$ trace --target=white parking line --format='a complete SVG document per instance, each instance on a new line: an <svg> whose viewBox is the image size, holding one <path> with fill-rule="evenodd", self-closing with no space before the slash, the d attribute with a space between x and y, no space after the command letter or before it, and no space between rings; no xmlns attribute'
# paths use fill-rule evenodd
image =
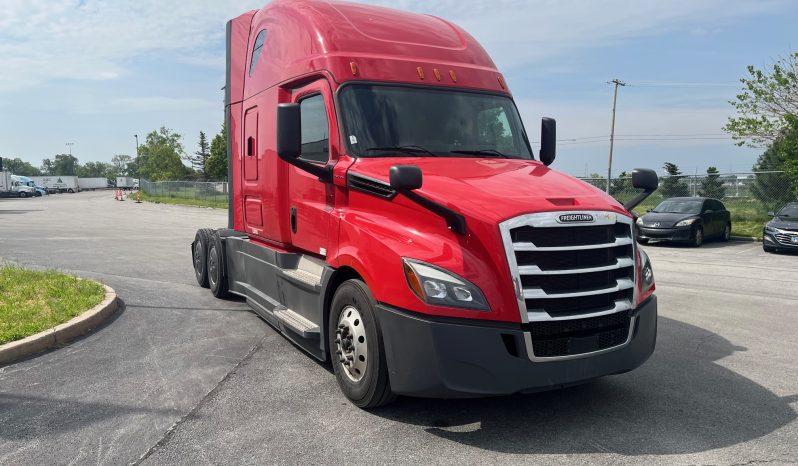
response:
<svg viewBox="0 0 798 466"><path fill-rule="evenodd" d="M740 251L736 252L736 254L740 254L758 249L761 249L762 247L761 245L757 245L750 248Z"/></svg>

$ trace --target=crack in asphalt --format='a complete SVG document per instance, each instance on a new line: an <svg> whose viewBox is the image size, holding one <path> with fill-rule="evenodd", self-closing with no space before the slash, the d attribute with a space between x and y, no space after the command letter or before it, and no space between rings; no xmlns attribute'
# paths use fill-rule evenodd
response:
<svg viewBox="0 0 798 466"><path fill-rule="evenodd" d="M196 412L208 402L215 394L219 392L232 375L244 364L251 359L253 355L263 347L264 342L268 336L268 334L262 337L248 352L208 393L203 396L191 410L175 422L164 432L163 436L142 455L135 462L129 463L132 466L137 466L143 464L153 453L167 445L175 432L183 423L194 416Z"/></svg>

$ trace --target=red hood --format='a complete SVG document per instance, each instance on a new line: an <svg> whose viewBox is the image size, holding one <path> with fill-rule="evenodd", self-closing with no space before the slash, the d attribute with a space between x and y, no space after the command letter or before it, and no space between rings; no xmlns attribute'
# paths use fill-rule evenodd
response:
<svg viewBox="0 0 798 466"><path fill-rule="evenodd" d="M539 162L512 159L480 158L425 158L360 158L349 168L353 172L388 182L388 171L391 166L399 164L416 165L423 171L423 186L417 192L446 205L468 217L478 218L487 222L496 223L523 214L534 212L573 210L611 210L624 215L630 215L617 201L602 191L575 178L553 170Z"/></svg>

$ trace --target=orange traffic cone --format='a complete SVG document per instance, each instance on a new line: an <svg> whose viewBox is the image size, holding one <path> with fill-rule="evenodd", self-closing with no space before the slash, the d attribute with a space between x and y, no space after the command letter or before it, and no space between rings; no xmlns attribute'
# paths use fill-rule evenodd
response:
<svg viewBox="0 0 798 466"><path fill-rule="evenodd" d="M124 191L120 191L120 201L124 201L125 199L125 195Z"/></svg>
<svg viewBox="0 0 798 466"><path fill-rule="evenodd" d="M118 201L119 199L119 191L117 190L115 190L115 200Z"/></svg>
<svg viewBox="0 0 798 466"><path fill-rule="evenodd" d="M139 190L137 190L136 195L136 203L141 203L141 191Z"/></svg>

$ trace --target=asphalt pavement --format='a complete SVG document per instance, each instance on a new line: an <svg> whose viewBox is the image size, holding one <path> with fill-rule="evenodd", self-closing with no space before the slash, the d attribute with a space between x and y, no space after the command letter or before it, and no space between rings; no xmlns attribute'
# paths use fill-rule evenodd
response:
<svg viewBox="0 0 798 466"><path fill-rule="evenodd" d="M105 282L116 290L124 306L103 328L73 344L0 369L0 464L125 464L185 464L456 463L727 464L795 462L798 454L798 255L765 254L758 243L706 243L701 249L657 244L646 246L655 268L660 308L658 347L651 359L637 370L568 389L537 394L472 400L432 400L403 398L388 407L368 412L353 407L340 393L328 366L316 363L235 300L219 301L195 284L189 249L196 228L225 226L226 212L220 210L114 201L112 192L95 192L36 199L0 200L0 258L33 266L56 267Z"/></svg>

